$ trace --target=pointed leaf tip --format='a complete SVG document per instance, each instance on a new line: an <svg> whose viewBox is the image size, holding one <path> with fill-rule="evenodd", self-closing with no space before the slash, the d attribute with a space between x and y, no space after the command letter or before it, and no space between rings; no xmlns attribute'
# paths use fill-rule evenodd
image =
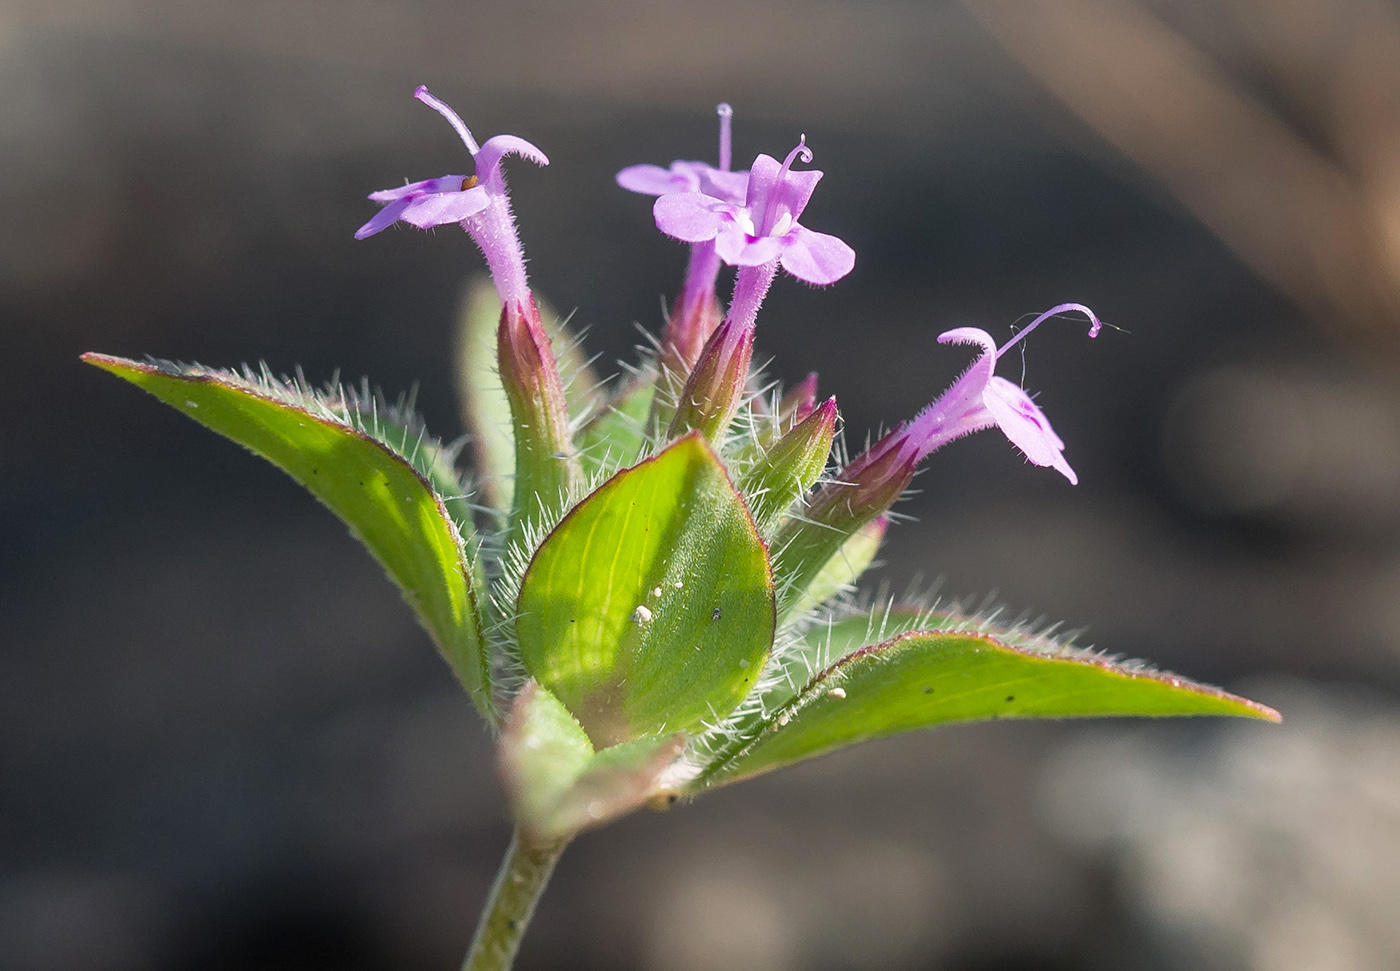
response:
<svg viewBox="0 0 1400 971"><path fill-rule="evenodd" d="M837 415L836 402L834 396L817 408L775 443L745 476L741 484L741 490L747 497L759 532L766 535L817 480L826 466L834 437Z"/></svg>
<svg viewBox="0 0 1400 971"><path fill-rule="evenodd" d="M695 788L734 781L869 739L957 722L1011 718L1067 718L1105 716L1237 716L1277 722L1281 716L1272 708L1178 676L1124 665L1090 652L1066 648L1057 655L1016 647L985 634L955 631L911 630L851 652L812 678L805 688L763 722L750 728L748 743L731 746L722 762L708 767Z"/></svg>
<svg viewBox="0 0 1400 971"><path fill-rule="evenodd" d="M386 570L486 717L493 719L483 641L480 634L472 567L463 531L470 528L470 519L455 520L448 507L458 500L437 493L430 478L438 464L434 443L421 436L410 436L386 414L375 414L373 423L353 411L348 398L324 398L287 383L256 381L230 372L161 362L144 363L90 352L81 359L129 381L202 424L272 462L305 487L340 518Z"/></svg>

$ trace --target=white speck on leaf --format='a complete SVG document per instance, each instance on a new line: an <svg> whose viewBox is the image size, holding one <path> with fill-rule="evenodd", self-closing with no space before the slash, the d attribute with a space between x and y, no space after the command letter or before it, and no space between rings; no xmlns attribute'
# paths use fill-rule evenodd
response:
<svg viewBox="0 0 1400 971"><path fill-rule="evenodd" d="M845 689L837 687L829 690L827 694L829 697L837 699L844 699L846 695Z"/></svg>
<svg viewBox="0 0 1400 971"><path fill-rule="evenodd" d="M631 616L634 623L641 624L648 623L653 617L652 611L644 605L638 605Z"/></svg>

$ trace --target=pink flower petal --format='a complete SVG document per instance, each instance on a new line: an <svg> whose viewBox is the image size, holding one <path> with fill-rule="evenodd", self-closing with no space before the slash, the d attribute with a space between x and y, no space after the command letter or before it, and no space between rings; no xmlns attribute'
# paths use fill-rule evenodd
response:
<svg viewBox="0 0 1400 971"><path fill-rule="evenodd" d="M965 327L953 329L938 335L938 343L972 344L981 345L983 352L959 381L961 385L965 379L976 374L976 380L983 386L992 379L997 360L996 356L997 346L991 335L980 328Z"/></svg>
<svg viewBox="0 0 1400 971"><path fill-rule="evenodd" d="M356 231L354 238L358 240L365 239L382 231L397 221L410 203L410 200L396 200L391 202L374 215L371 219Z"/></svg>
<svg viewBox="0 0 1400 971"><path fill-rule="evenodd" d="M745 208L760 214L781 170L781 162L765 154L759 154L751 165L746 192Z"/></svg>
<svg viewBox="0 0 1400 971"><path fill-rule="evenodd" d="M700 163L703 169L699 172L700 190L706 194L735 205L742 205L746 196L749 179L749 173L745 171L723 171Z"/></svg>
<svg viewBox="0 0 1400 971"><path fill-rule="evenodd" d="M715 250L722 260L730 265L739 266L756 266L771 262L779 258L783 251L783 240L775 237L749 237L739 228L731 223L715 237Z"/></svg>
<svg viewBox="0 0 1400 971"><path fill-rule="evenodd" d="M782 171L782 163L767 155L759 154L751 167L744 207L751 213L755 223L760 222L771 201L778 219L785 214L795 220L800 216L823 173L816 170L789 170L779 183L778 178Z"/></svg>
<svg viewBox="0 0 1400 971"><path fill-rule="evenodd" d="M465 191L428 194L410 199L400 218L421 229L452 223L459 223L487 208L490 203L490 197L484 187L478 186Z"/></svg>
<svg viewBox="0 0 1400 971"><path fill-rule="evenodd" d="M1036 465L1053 467L1060 472L1073 484L1077 484L1077 476L1062 456L1064 444L1051 428L1045 415L1021 388L1004 378L993 377L986 388L983 398L984 404L1008 439L1026 454L1027 458Z"/></svg>
<svg viewBox="0 0 1400 971"><path fill-rule="evenodd" d="M548 159L540 149L524 139L511 135L497 135L488 140L474 156L477 177L482 183L491 179L502 158L508 154L518 155L542 166L549 165Z"/></svg>
<svg viewBox="0 0 1400 971"><path fill-rule="evenodd" d="M795 220L800 217L823 174L820 170L789 170L787 175L775 190L776 196L774 203L779 213L789 214Z"/></svg>
<svg viewBox="0 0 1400 971"><path fill-rule="evenodd" d="M466 177L458 175L447 175L442 177L411 183L401 187L373 192L368 197L371 201L382 202L390 202L420 192L433 193L459 190Z"/></svg>
<svg viewBox="0 0 1400 971"><path fill-rule="evenodd" d="M724 224L723 212L726 204L696 191L663 195L657 199L653 209L656 226L663 232L682 241L694 243L713 239Z"/></svg>
<svg viewBox="0 0 1400 971"><path fill-rule="evenodd" d="M618 172L615 178L619 186L629 191L656 196L675 193L699 191L701 187L699 178L688 172L676 172L674 163L671 170L648 164L629 166Z"/></svg>
<svg viewBox="0 0 1400 971"><path fill-rule="evenodd" d="M793 276L815 285L827 285L835 282L849 273L854 268L855 252L851 247L835 236L814 232L796 225L787 236L781 259L781 266Z"/></svg>

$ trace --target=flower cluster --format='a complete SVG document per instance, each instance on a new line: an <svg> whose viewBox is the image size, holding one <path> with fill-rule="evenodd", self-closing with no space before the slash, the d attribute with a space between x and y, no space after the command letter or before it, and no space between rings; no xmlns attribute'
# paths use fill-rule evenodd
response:
<svg viewBox="0 0 1400 971"><path fill-rule="evenodd" d="M480 287L463 314L462 408L477 442L475 480L458 470L456 450L431 437L410 404L333 383L321 391L298 379L89 354L84 359L122 377L285 470L337 514L383 567L497 736L497 765L516 825L510 847L462 967L467 971L507 971L554 863L575 834L645 806L658 807L869 739L956 722L1093 715L1234 715L1277 720L1278 713L1222 691L1077 648L1065 639L932 600L862 600L852 594L883 540L890 510L926 458L953 440L995 426L1031 462L1076 481L1061 440L1029 394L994 371L1006 351L1059 313L1082 312L1098 335L1100 320L1082 304L1054 305L1002 345L976 326L947 330L938 341L978 348L971 366L931 404L851 460L833 462L837 399L818 400L815 375L772 395L751 366L757 318L778 270L823 288L855 269L853 248L803 223L820 178L804 135L782 160L760 153L746 170L732 167L732 110L721 104L718 166L696 161L631 166L616 174L620 187L650 196L657 229L690 245L690 266L657 345L617 386L585 379L583 396L561 379L551 334L530 287L502 167L507 154L547 165L539 147L506 133L479 144L459 115L421 86L414 96L448 120L472 157L472 170L371 193L380 210L355 233L364 240L401 221L423 230L456 223L480 246L495 287ZM734 267L734 286L724 307L716 290L724 266ZM496 355L478 354L494 332Z"/></svg>
<svg viewBox="0 0 1400 971"><path fill-rule="evenodd" d="M669 427L671 438L697 429L714 441L722 436L747 392L755 326L761 304L779 269L807 283L823 287L839 281L855 268L855 251L838 237L810 230L800 222L823 173L794 166L814 158L804 136L782 161L763 153L745 170L732 170L732 108L721 103L719 165L676 159L668 168L647 164L626 167L615 176L619 187L657 198L652 209L658 230L691 246L688 272L661 341L660 370L683 381ZM940 342L980 346L981 354L951 387L917 415L845 465L811 498L811 516L845 536L889 510L928 454L959 437L995 426L1034 464L1057 469L1073 484L1078 478L1063 456L1064 443L1024 389L994 373L999 357L1047 319L1072 310L1090 319L1090 337L1098 336L1101 322L1086 306L1066 302L1043 313L1000 348L988 332L967 326L942 333ZM384 207L355 234L367 238L400 220L423 229L457 222L482 249L505 309L503 317L519 316L527 337L511 342L527 346L530 354L511 348L501 367L508 384L520 387L520 410L534 409L540 428L556 428L565 420L557 373L526 283L524 259L500 166L505 154L517 154L544 166L548 159L530 141L500 134L479 147L467 127L451 108L420 87L414 95L441 113L456 130L472 156L475 172L470 176L448 175L369 195ZM722 264L738 268L727 313L720 316L716 288ZM556 455L568 451L559 434L547 435L539 447Z"/></svg>
<svg viewBox="0 0 1400 971"><path fill-rule="evenodd" d="M995 426L1032 463L1077 479L1047 418L1022 387L996 374L998 359L1045 321L1066 311L1084 314L1095 337L1101 325L1089 308L1070 302L1047 310L1000 347L985 330L961 326L938 338L979 350L971 365L932 403L853 459L831 466L838 419L835 397L819 402L815 375L771 396L751 367L757 319L779 269L812 286L834 285L856 266L852 247L803 223L820 179L804 135L782 160L760 153L745 171L732 168L732 110L721 104L718 166L692 160L629 167L616 175L620 187L652 196L656 228L690 246L689 269L655 350L606 393L569 394L529 280L502 168L507 154L548 164L534 144L507 134L478 143L457 113L420 86L415 96L447 119L471 154L472 173L441 176L369 195L381 208L355 235L364 240L400 221L424 229L457 223L481 249L493 280L464 312L463 408L477 443L477 490L409 406L334 384L319 392L300 380L98 355L85 356L280 466L324 502L383 565L498 738L498 763L517 829L465 963L467 971L506 971L557 856L573 835L646 805L659 806L868 739L956 722L1009 717L1219 714L1277 719L1277 713L1224 692L1094 654L1036 631L929 600L863 602L850 595L881 544L892 507L927 456L959 437ZM735 268L727 309L716 294L724 266ZM469 357L494 334L495 358Z"/></svg>

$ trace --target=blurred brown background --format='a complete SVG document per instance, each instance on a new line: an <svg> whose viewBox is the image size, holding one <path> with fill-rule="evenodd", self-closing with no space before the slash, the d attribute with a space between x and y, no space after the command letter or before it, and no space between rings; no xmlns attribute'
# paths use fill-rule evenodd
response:
<svg viewBox="0 0 1400 971"><path fill-rule="evenodd" d="M425 81L485 136L506 130L537 142L554 164L510 169L535 286L582 325L605 363L624 356L678 284L685 251L651 228L648 201L617 190L611 173L634 162L713 156L715 101L736 105L736 159L786 151L804 131L826 176L804 221L853 243L858 269L829 292L779 282L763 313L759 340L786 381L815 370L841 400L851 441L915 411L962 369L967 355L935 344L941 330L972 323L1005 337L1021 315L1077 299L1119 327L1088 343L1077 324L1044 328L1026 350L1027 381L1066 440L1081 486L1025 465L995 433L956 443L932 458L883 570L898 590L918 576L1089 629L1082 640L1250 692L1285 711L1283 727L1214 723L999 724L959 728L872 745L585 836L566 855L522 955L520 968L775 971L811 969L1383 971L1400 965L1400 226L1400 10L1380 0L1011 0L832 2L221 2L10 0L0 7L0 321L6 338L0 459L0 967L17 970L455 968L508 832L484 733L392 588L339 524L279 473L75 359L85 350L366 375L393 393L416 382L432 429L459 434L447 356L458 293L480 261L463 234L398 231L356 244L368 190L460 169L462 150L441 120L408 97Z"/></svg>

